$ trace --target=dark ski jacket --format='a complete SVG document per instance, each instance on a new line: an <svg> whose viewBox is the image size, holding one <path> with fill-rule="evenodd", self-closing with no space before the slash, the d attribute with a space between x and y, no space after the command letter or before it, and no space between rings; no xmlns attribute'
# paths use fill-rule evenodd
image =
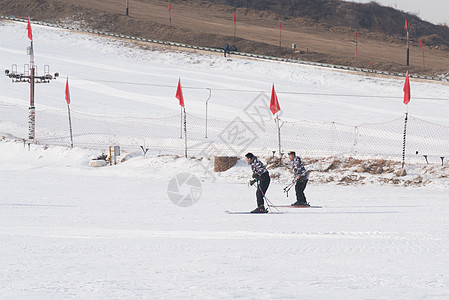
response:
<svg viewBox="0 0 449 300"><path fill-rule="evenodd" d="M299 181L304 181L308 179L308 174L304 166L301 161L300 157L299 156L295 156L292 162L293 162L293 169L295 177L295 179L299 176L300 176Z"/></svg>
<svg viewBox="0 0 449 300"><path fill-rule="evenodd" d="M254 155L250 162L251 168L253 173L253 177L259 179L261 175L268 172L266 168L262 162L258 160L259 159L255 156Z"/></svg>

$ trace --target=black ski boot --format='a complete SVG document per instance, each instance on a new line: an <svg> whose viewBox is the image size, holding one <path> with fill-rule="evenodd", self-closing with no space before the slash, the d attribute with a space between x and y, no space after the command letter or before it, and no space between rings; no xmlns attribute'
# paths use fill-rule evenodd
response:
<svg viewBox="0 0 449 300"><path fill-rule="evenodd" d="M294 203L290 205L293 206L310 206L310 204L306 202L301 202L297 201Z"/></svg>
<svg viewBox="0 0 449 300"><path fill-rule="evenodd" d="M258 207L252 211L250 212L253 213L268 213L268 211L263 205Z"/></svg>

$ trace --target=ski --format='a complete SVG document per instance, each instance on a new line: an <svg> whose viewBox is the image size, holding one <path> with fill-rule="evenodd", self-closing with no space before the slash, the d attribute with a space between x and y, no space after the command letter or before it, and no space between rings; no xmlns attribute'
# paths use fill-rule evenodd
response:
<svg viewBox="0 0 449 300"><path fill-rule="evenodd" d="M269 205L269 207L282 208L322 208L322 206L314 206L310 205L312 206L300 205Z"/></svg>
<svg viewBox="0 0 449 300"><path fill-rule="evenodd" d="M273 214L283 214L284 212L277 211L277 212L258 213L253 213L246 211L230 211L226 210L225 213L230 214L252 214L256 215Z"/></svg>

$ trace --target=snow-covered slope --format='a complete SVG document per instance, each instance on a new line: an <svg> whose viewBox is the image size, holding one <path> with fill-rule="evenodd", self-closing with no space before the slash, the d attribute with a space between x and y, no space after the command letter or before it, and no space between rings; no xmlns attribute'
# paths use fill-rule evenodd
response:
<svg viewBox="0 0 449 300"><path fill-rule="evenodd" d="M249 167L241 161L227 172L209 174L211 161L200 157L189 159L166 155L132 153L124 163L102 168L88 168L88 161L100 154L98 150L37 145L28 145L7 134L17 131L26 133L28 88L26 84L12 83L4 76L0 82L0 266L0 299L181 299L447 299L449 295L449 278L447 271L449 253L447 190L448 166L410 167L400 186L386 184L391 174L356 173L359 162L325 160L308 162L312 180L306 190L307 200L323 209L284 209L281 215L226 215L225 210L248 211L255 207L254 188L246 185L251 173ZM406 109L401 100L403 81L375 78L295 65L261 62L159 50L142 50L123 42L34 26L36 61L41 73L44 64L50 64L52 72L59 71L63 76L47 85L37 85L36 108L65 111L64 91L65 77L69 75L73 112L135 118L174 116L180 111L174 96L177 80L181 77L187 109L193 115L202 116L209 89L213 90L209 106L211 119L231 120L262 91L270 92L271 85L275 82L284 119L337 122L355 125L365 122L381 122L402 117ZM427 121L449 126L447 117L448 102L423 98L448 98L449 88L438 84L412 82L412 100L408 112ZM13 62L20 67L28 61L25 52L28 42L24 24L0 23L0 68L9 68ZM181 207L171 201L172 185L183 172L195 175L200 183L195 186L195 206ZM292 192L287 199L282 189L292 180L288 168L269 169L274 178L266 196L275 204L289 204L295 200ZM193 192L193 186L181 185L178 192L186 195ZM2 112L20 112L23 106L26 112L5 116ZM392 98L369 98L374 94ZM424 186L418 180L432 182ZM367 97L341 96L355 94ZM397 168L387 164L383 168Z"/></svg>
<svg viewBox="0 0 449 300"><path fill-rule="evenodd" d="M242 110L261 92L270 93L274 82L285 119L333 122L354 125L366 122L378 122L387 121L403 116L405 108L401 101L403 80L389 79L362 76L295 64L264 62L234 58L230 62L223 57L157 50L147 51L125 42L53 29L33 26L35 58L39 73L43 72L44 65L50 65L50 72L59 72L62 78L53 81L48 85L38 85L36 93L36 108L65 109L64 92L65 77L69 75L73 110L94 114L104 114L112 116L149 117L172 116L178 114L179 107L174 96L178 79L182 81L187 112L194 115L204 116L205 102L209 96L208 88L212 89L212 97L209 101L209 117L227 120L233 119L237 112ZM431 98L449 98L449 86L412 81L412 101L409 107L409 113L419 118L444 125L449 125L446 115L449 107L449 101L431 100ZM23 24L1 22L0 69L10 69L12 64L17 64L20 73L23 69L23 65L30 62L25 49L30 45ZM23 84L12 84L3 78L0 82L0 94L2 102L27 105L29 99L27 86Z"/></svg>
<svg viewBox="0 0 449 300"><path fill-rule="evenodd" d="M224 299L445 299L449 296L447 268L449 255L447 187L436 185L417 188L375 184L363 185L311 184L306 190L307 199L314 205L323 205L321 209L282 209L284 215L227 215L224 210L250 210L255 206L254 189L242 183L250 174L249 168L242 164L233 169L234 179L230 181L229 174L217 175L216 182L203 177L197 163L184 158L166 157L138 157L116 166L97 169L87 167L87 161L97 153L87 150L31 145L30 151L20 143L5 139L0 144L0 192L0 257L2 268L0 279L0 299L59 299L64 298L87 299L180 299L209 299L218 297ZM181 172L189 172L201 178L200 195L195 205L188 207L177 206L169 199L170 181ZM289 182L273 180L266 196L276 204L289 204L295 200L292 192L287 199L281 189Z"/></svg>

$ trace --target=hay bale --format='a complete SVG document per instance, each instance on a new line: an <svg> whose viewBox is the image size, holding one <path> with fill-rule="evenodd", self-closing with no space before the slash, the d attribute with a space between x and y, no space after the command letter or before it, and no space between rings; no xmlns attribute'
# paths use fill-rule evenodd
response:
<svg viewBox="0 0 449 300"><path fill-rule="evenodd" d="M214 171L217 172L223 172L229 169L234 166L237 163L238 157L217 156L216 157L215 155L214 162Z"/></svg>
<svg viewBox="0 0 449 300"><path fill-rule="evenodd" d="M406 176L407 174L406 170L402 168L398 170L395 172L395 175L399 177Z"/></svg>

